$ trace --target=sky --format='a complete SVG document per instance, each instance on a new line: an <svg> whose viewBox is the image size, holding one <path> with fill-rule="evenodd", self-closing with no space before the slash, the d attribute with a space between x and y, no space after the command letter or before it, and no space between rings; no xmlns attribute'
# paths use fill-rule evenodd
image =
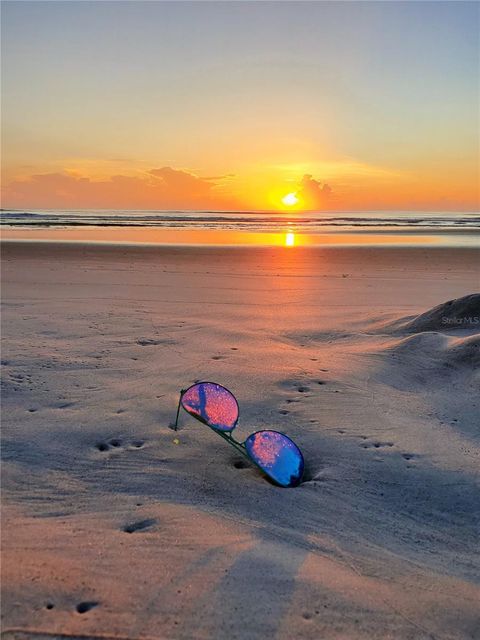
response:
<svg viewBox="0 0 480 640"><path fill-rule="evenodd" d="M245 210L477 210L479 206L479 4L472 2L99 2L69 1L2 2L2 207Z"/></svg>

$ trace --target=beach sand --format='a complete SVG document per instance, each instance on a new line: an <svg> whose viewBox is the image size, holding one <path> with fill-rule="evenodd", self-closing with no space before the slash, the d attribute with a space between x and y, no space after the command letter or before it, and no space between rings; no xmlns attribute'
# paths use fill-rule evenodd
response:
<svg viewBox="0 0 480 640"><path fill-rule="evenodd" d="M176 639L443 639L480 637L479 483L479 297L447 305L429 314L433 306L479 291L479 252L473 249L423 248L291 248L125 247L44 243L4 243L2 255L3 303L3 580L2 624L5 638L108 637ZM307 468L303 484L294 490L277 488L213 432L183 412L177 434L168 426L175 417L179 390L201 378L229 386L240 404L239 439L262 427L282 430L294 439L304 452Z"/></svg>

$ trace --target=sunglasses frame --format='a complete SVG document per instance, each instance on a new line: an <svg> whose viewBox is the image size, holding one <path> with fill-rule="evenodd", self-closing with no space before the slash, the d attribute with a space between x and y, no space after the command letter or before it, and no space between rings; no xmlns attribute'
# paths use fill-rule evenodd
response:
<svg viewBox="0 0 480 640"><path fill-rule="evenodd" d="M281 432L269 429L263 429L252 433L248 435L244 442L237 441L230 433L237 427L240 416L240 408L237 400L235 396L229 389L218 383L206 380L202 380L192 384L188 387L180 390L180 393L175 422L173 428L176 432L178 429L178 424L180 408L183 408L186 413L207 426L213 431L219 435L236 449L240 453L244 456L259 469L273 482L278 486L285 488L297 486L298 485L283 485L276 481L254 460L249 455L245 445L246 440L253 435L257 433L261 433L265 431L278 433L285 438L294 444L300 455L302 462L302 466L304 469L304 461L303 454L295 443L285 434ZM237 406L237 416L234 425L230 431L224 431L216 429L200 416L190 412L182 405L182 399L185 393L194 387L203 384L211 384L221 388L228 392L233 398ZM301 482L301 477L299 483Z"/></svg>

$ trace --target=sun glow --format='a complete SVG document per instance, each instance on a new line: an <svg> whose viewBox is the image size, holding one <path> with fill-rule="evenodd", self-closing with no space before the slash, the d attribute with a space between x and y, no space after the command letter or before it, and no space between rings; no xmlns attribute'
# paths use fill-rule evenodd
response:
<svg viewBox="0 0 480 640"><path fill-rule="evenodd" d="M299 201L298 197L297 197L296 193L292 192L287 194L282 198L282 200L283 204L287 206L292 206L296 205Z"/></svg>

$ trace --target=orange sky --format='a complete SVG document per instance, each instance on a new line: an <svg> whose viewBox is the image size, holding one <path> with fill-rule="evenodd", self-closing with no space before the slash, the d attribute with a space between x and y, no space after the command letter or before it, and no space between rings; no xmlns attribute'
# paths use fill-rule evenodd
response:
<svg viewBox="0 0 480 640"><path fill-rule="evenodd" d="M2 206L14 208L69 208L282 210L284 194L295 193L298 201L293 210L477 210L479 205L478 170L478 6L473 3L81 3L10 2L2 4L2 153L3 157Z"/></svg>

